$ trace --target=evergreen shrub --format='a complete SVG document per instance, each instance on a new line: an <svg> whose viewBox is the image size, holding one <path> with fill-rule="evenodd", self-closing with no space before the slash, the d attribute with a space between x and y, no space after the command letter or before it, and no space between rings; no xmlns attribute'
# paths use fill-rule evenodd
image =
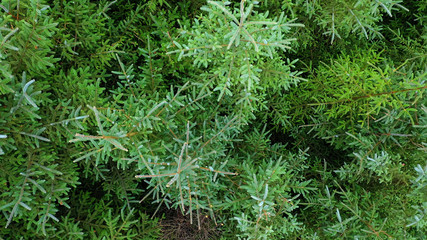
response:
<svg viewBox="0 0 427 240"><path fill-rule="evenodd" d="M427 239L427 233L427 82L427 46L426 1L378 0L333 0L329 1L297 0L242 1L166 0L63 1L57 0L0 0L0 239Z"/></svg>

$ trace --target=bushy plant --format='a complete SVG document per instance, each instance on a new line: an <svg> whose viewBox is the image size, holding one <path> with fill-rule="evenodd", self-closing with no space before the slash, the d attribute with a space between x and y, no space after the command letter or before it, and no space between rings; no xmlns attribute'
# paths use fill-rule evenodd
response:
<svg viewBox="0 0 427 240"><path fill-rule="evenodd" d="M187 1L149 0L140 2L125 0L106 1L2 0L0 4L0 216L0 239L350 239L426 239L427 190L426 133L427 116L426 79L426 33L424 1L373 0L319 1L283 0L267 1Z"/></svg>

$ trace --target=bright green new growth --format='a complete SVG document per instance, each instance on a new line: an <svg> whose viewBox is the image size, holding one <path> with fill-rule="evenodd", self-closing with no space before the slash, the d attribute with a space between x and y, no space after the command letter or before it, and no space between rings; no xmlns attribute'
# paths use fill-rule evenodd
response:
<svg viewBox="0 0 427 240"><path fill-rule="evenodd" d="M280 0L270 1L181 1L149 0L138 2L123 0L108 1L2 0L0 6L0 239L354 239L423 239L427 237L427 161L426 34L425 1L365 0L325 1Z"/></svg>

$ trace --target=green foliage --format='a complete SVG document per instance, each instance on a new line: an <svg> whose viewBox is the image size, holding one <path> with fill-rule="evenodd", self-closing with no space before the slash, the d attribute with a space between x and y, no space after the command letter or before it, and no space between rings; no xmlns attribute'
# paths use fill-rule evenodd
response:
<svg viewBox="0 0 427 240"><path fill-rule="evenodd" d="M346 239L425 239L427 235L427 161L426 34L425 1L373 0L319 1L286 0L264 1L210 1L188 0L177 3L165 0L130 1L126 0L105 1L1 0L0 5L0 206L0 239Z"/></svg>

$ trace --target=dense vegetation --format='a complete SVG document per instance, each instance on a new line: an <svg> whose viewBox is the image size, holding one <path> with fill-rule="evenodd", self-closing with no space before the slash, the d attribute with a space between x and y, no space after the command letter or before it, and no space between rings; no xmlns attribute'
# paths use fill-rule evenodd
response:
<svg viewBox="0 0 427 240"><path fill-rule="evenodd" d="M101 1L78 0L0 0L0 239L427 239L427 60L427 1L379 0L281 0L251 1L156 0L134 1L129 0Z"/></svg>

